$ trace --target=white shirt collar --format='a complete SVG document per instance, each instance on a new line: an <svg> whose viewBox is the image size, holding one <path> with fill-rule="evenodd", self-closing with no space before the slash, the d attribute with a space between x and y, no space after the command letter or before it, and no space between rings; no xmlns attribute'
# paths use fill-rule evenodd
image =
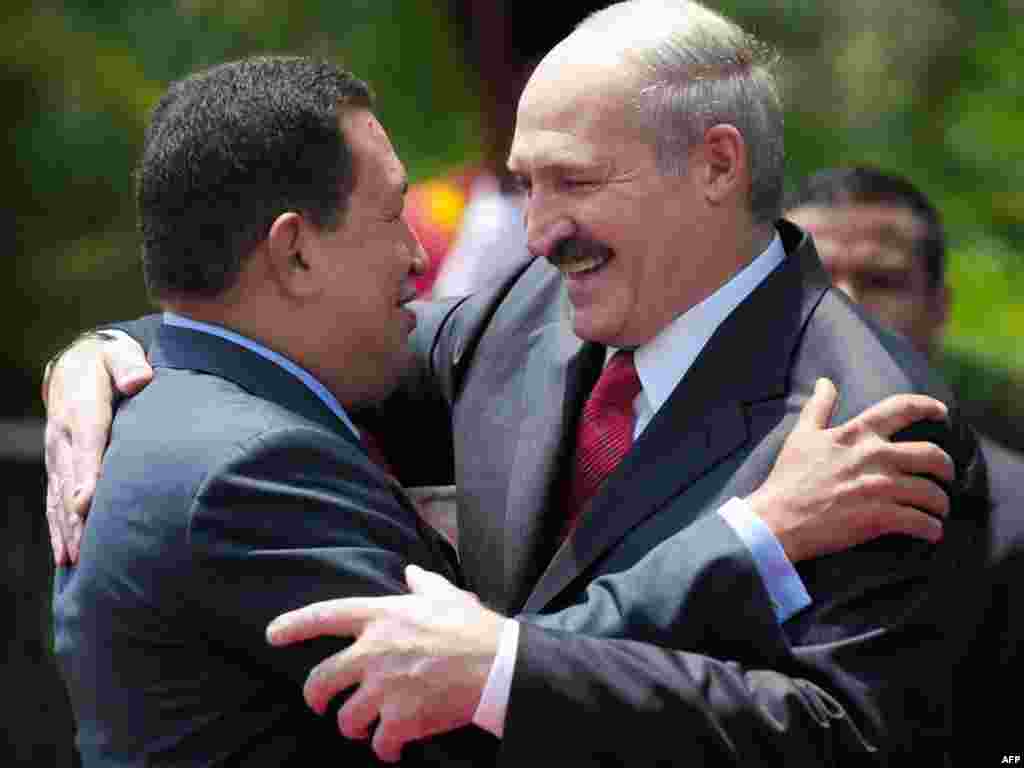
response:
<svg viewBox="0 0 1024 768"><path fill-rule="evenodd" d="M777 233L766 250L715 292L678 317L649 342L636 349L634 360L642 387L640 398L645 398L648 414L647 423L668 399L710 338L724 321L785 258L785 251ZM641 430L646 424L636 426Z"/></svg>

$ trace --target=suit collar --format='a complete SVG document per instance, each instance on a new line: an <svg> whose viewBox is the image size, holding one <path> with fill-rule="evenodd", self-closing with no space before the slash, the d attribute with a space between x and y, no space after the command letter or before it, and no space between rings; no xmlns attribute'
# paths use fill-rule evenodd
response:
<svg viewBox="0 0 1024 768"><path fill-rule="evenodd" d="M154 367L195 370L231 381L256 396L278 404L339 434L354 444L359 445L359 439L328 406L298 378L277 364L253 351L226 339L201 331L171 325L164 323L158 329L156 339L150 351L150 358Z"/></svg>
<svg viewBox="0 0 1024 768"><path fill-rule="evenodd" d="M809 237L785 220L776 225L788 256L716 330L669 399L592 502L573 535L564 542L527 601L525 611L538 612L625 535L750 441L745 409L752 403L782 397L787 393L789 372L805 323L830 284ZM681 513L692 518L678 521L681 528L705 509L700 500L695 500Z"/></svg>
<svg viewBox="0 0 1024 768"><path fill-rule="evenodd" d="M725 320L785 259L785 252L780 237L776 235L766 249L732 278L706 298L679 316L647 343L637 348L635 352L636 369L643 388L643 401L650 413L657 413L669 398L716 330Z"/></svg>
<svg viewBox="0 0 1024 768"><path fill-rule="evenodd" d="M715 402L752 402L783 396L788 391L788 377L793 357L806 321L830 284L809 236L786 220L780 220L776 225L787 255L785 259L717 329L677 388L676 393L685 391L692 411L695 415Z"/></svg>
<svg viewBox="0 0 1024 768"><path fill-rule="evenodd" d="M554 543L562 522L559 512L562 508L560 473L574 445L573 437L584 400L600 372L605 354L605 346L581 342L562 317L533 331L529 336L524 368L528 372L523 385L524 406L513 463L510 468L503 547L506 604L503 608L510 612L520 607L554 551Z"/></svg>

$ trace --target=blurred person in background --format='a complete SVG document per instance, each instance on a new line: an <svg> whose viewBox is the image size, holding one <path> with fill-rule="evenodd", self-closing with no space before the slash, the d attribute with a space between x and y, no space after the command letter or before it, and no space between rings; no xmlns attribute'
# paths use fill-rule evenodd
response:
<svg viewBox="0 0 1024 768"><path fill-rule="evenodd" d="M869 166L825 168L802 180L786 199L786 216L813 236L821 259L836 286L889 328L901 334L932 360L938 356L951 305L951 288L946 279L946 237L940 213L925 194L906 178ZM987 550L987 590L978 597L986 618L972 642L970 659L959 670L958 688L962 699L971 699L973 686L985 687L994 679L1023 679L1024 669L1024 458L982 434L979 441L986 460L993 510ZM1006 739L1016 731L1016 714L1010 708L958 706L956 724L958 734L974 743L1011 744Z"/></svg>

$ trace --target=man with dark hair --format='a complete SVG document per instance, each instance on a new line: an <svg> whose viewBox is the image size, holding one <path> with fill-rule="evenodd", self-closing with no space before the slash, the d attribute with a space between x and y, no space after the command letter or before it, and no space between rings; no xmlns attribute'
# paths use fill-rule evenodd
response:
<svg viewBox="0 0 1024 768"><path fill-rule="evenodd" d="M821 258L836 285L886 326L902 334L923 353L934 358L938 353L950 306L950 290L946 281L945 234L939 212L925 195L907 179L871 166L824 169L804 179L787 199L787 216L813 235ZM993 508L987 551L987 579L984 591L978 594L977 607L984 612L984 622L972 638L970 656L959 666L957 688L960 700L977 700L972 692L977 685L978 693L994 679L1020 679L1024 662L1024 613L1021 609L1021 592L1024 588L1024 459L990 438L980 436L981 448L986 460ZM1009 750L1008 737L1015 732L1015 714L1001 707L967 706L957 708L956 728L963 740L965 755L977 757L979 747Z"/></svg>
<svg viewBox="0 0 1024 768"><path fill-rule="evenodd" d="M888 327L901 333L925 355L935 357L948 315L950 299L945 277L945 237L939 213L927 198L907 180L867 167L824 169L803 180L786 201L787 214L814 236L820 256L835 285Z"/></svg>
<svg viewBox="0 0 1024 768"><path fill-rule="evenodd" d="M307 711L299 690L309 665L333 644L276 652L261 640L264 624L286 607L337 594L388 594L403 590L403 566L414 562L458 578L453 553L421 520L399 486L368 458L349 416L350 405L385 397L410 359L407 338L416 321L405 305L422 265L422 251L401 218L406 173L372 112L368 86L332 65L299 58L256 58L215 67L172 84L153 112L136 181L146 286L165 311L150 354L158 375L152 386L118 410L79 565L58 570L54 596L55 646L78 722L77 742L84 765L305 765L329 752L347 763L373 760L359 743L341 743L332 724Z"/></svg>

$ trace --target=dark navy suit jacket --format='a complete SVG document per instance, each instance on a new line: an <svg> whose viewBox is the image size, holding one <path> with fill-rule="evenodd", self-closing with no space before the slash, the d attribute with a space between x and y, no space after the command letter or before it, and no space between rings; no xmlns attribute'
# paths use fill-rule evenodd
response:
<svg viewBox="0 0 1024 768"><path fill-rule="evenodd" d="M343 766L374 762L367 745L343 739L333 717L319 718L305 706L300 688L312 666L348 642L332 638L281 649L268 646L263 636L267 623L280 613L315 601L349 595L377 595L404 592L403 567L412 562L459 581L453 551L423 522L396 482L369 460L355 435L295 376L249 350L209 334L162 325L150 353L157 374L152 384L118 409L77 567L59 570L54 603L56 649L78 722L77 742L86 766L161 765L289 765L322 760L326 754ZM467 730L427 747L408 750L409 761L477 762L487 738Z"/></svg>

